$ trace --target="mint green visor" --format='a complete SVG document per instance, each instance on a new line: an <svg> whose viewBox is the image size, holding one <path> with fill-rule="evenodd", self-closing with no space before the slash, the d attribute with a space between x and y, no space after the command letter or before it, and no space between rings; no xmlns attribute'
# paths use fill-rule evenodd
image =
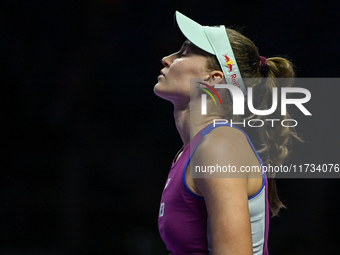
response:
<svg viewBox="0 0 340 255"><path fill-rule="evenodd" d="M183 35L196 46L201 49L213 55L215 55L218 61L224 75L227 83L235 86L241 89L245 98L246 98L247 92L240 73L238 67L237 63L230 44L229 39L227 35L224 25L211 27L212 26L203 26L194 21L177 11L175 13L175 23Z"/></svg>

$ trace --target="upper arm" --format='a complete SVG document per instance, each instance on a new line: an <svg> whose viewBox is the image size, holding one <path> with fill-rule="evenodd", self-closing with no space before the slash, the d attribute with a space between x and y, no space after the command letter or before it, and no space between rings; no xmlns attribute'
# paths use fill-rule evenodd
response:
<svg viewBox="0 0 340 255"><path fill-rule="evenodd" d="M194 179L195 186L199 193L204 197L207 209L209 219L212 250L214 255L224 254L253 254L250 219L248 204L247 181L247 176L246 175L236 178L198 178ZM192 163L203 166L215 165L217 164L221 166L230 164L238 169L244 163L240 154L243 150L243 146L236 137L223 138L216 136L210 136L205 139L202 142L197 148L192 159Z"/></svg>

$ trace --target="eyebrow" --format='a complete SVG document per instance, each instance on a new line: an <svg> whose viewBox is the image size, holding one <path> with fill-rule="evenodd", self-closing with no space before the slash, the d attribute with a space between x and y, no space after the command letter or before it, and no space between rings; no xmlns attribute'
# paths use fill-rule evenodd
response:
<svg viewBox="0 0 340 255"><path fill-rule="evenodd" d="M185 48L190 50L191 51L202 54L202 52L205 52L199 48L194 44L191 41L187 40L183 43L182 48L182 49Z"/></svg>
<svg viewBox="0 0 340 255"><path fill-rule="evenodd" d="M188 48L192 48L192 44L193 45L189 40L186 40L183 45L184 47Z"/></svg>
<svg viewBox="0 0 340 255"><path fill-rule="evenodd" d="M191 43L192 44L189 40L187 40L184 42L184 46L188 47Z"/></svg>

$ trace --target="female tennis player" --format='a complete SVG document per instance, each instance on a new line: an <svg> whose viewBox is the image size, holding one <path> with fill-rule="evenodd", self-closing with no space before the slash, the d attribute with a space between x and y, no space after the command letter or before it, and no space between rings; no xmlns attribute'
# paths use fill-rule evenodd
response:
<svg viewBox="0 0 340 255"><path fill-rule="evenodd" d="M262 167L262 161L247 135L240 129L230 124L232 120L242 122L246 117L239 115L233 115L233 101L246 96L247 88L251 86L259 104L257 109L267 110L272 106L272 89L278 86L290 86L291 82L283 83L277 81L279 77L292 78L294 74L291 63L287 59L276 57L267 59L260 56L256 47L248 38L233 30L220 26L216 27L202 26L180 13L175 12L175 24L186 39L180 51L162 58L163 68L154 89L156 95L172 102L174 106L174 117L177 129L184 145L174 159L162 195L159 213L159 232L170 253L175 255L194 254L232 255L237 254L268 254L267 245L269 221L269 208L274 216L283 205L277 196L274 178L267 179ZM290 128L264 121L259 133L264 145L261 152L265 152L264 164L279 165L288 153L287 144L291 137L297 135ZM279 107L269 117L282 120L289 118L288 114L282 116ZM234 170L238 175L223 175L213 175L218 171L223 174L228 174L228 167ZM239 171L248 167L260 170L252 173ZM198 171L201 175L192 177ZM266 78L264 84L260 77ZM252 78L246 83L246 78Z"/></svg>

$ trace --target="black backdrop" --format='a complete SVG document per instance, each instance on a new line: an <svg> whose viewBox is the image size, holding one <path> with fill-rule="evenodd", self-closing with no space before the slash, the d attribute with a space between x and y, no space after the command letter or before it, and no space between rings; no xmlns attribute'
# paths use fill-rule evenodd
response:
<svg viewBox="0 0 340 255"><path fill-rule="evenodd" d="M182 145L174 125L171 104L155 96L152 91L162 66L160 60L164 56L178 50L182 43L173 26L173 15L176 9L202 24L211 25L223 24L243 28L243 33L254 41L263 56L287 56L295 64L298 77L337 77L339 56L338 8L334 1L204 1L200 0L176 1L132 0L52 1L33 0L29 1L7 1L0 6L1 109L0 218L0 254L168 254L158 234L157 221L160 197L173 156ZM337 252L340 222L339 218L338 179L278 179L277 183L281 196L288 208L282 212L280 217L271 220L269 247L271 254L333 254ZM291 161L297 163L339 163L339 137L337 131L337 87L332 94L316 89L309 104L313 117L300 116L298 131L307 143L294 145ZM325 105L332 105L332 114L325 111Z"/></svg>

